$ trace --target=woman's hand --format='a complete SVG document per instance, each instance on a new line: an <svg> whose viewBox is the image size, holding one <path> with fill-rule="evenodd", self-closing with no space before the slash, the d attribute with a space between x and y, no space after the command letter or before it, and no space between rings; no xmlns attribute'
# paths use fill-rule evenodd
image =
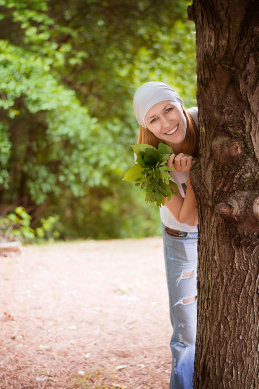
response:
<svg viewBox="0 0 259 389"><path fill-rule="evenodd" d="M170 157L167 164L169 166L167 167L172 167L174 168L176 172L189 172L191 169L195 161L194 160L192 156L181 153L177 154L178 155L172 154Z"/></svg>

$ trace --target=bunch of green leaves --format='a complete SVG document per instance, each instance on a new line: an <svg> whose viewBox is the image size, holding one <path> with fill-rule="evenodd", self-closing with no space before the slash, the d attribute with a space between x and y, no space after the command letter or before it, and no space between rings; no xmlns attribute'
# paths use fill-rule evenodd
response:
<svg viewBox="0 0 259 389"><path fill-rule="evenodd" d="M167 166L168 160L173 151L170 147L163 143L159 143L158 149L148 144L138 144L132 146L133 150L137 157L135 165L128 170L123 178L126 181L133 181L135 185L140 187L146 191L146 196L145 198L146 202L154 202L158 206L164 205L166 198L170 200L171 196L176 194L174 190L177 189L177 185L171 181L170 171L174 169Z"/></svg>

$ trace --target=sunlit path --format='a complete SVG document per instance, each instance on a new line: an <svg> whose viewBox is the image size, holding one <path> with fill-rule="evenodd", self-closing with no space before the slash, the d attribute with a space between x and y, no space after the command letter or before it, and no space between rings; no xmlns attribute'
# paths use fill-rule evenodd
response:
<svg viewBox="0 0 259 389"><path fill-rule="evenodd" d="M170 327L161 237L138 240L89 241L25 247L22 256L10 259L1 257L0 267L1 271L1 315L0 388L74 388L78 387L97 388L167 388L170 372L170 353L169 349Z"/></svg>

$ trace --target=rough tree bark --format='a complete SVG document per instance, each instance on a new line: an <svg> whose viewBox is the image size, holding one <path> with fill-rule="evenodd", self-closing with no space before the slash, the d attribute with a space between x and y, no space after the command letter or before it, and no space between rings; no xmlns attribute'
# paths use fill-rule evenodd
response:
<svg viewBox="0 0 259 389"><path fill-rule="evenodd" d="M189 11L189 18L195 20L197 37L197 49L198 99L200 131L200 158L193 170L191 179L197 196L200 219L199 226L198 308L198 324L194 382L194 389L254 389L259 387L258 375L258 304L259 212L259 173L258 166L259 154L258 109L259 103L258 62L258 2L250 0L195 0Z"/></svg>

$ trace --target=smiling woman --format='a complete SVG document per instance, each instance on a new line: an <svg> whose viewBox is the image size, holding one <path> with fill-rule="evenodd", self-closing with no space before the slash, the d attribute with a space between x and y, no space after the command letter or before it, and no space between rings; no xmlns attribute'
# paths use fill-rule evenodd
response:
<svg viewBox="0 0 259 389"><path fill-rule="evenodd" d="M170 343L173 361L170 385L170 389L191 389L194 364L196 329L197 291L196 283L197 267L197 258L198 214L195 196L190 181L190 171L193 164L193 159L197 154L197 107L190 110L184 109L182 100L171 87L161 82L152 81L141 86L134 95L133 104L137 120L140 125L139 138L139 144L149 144L155 147L162 141L174 150L168 161L168 167L173 168L170 172L172 181L176 183L178 187L177 195L165 200L165 205L160 208L162 226L166 272L169 295L170 315L173 328L173 335Z"/></svg>
<svg viewBox="0 0 259 389"><path fill-rule="evenodd" d="M173 153L169 159L168 166L174 168L172 174L172 180L178 185L179 191L178 196L173 196L170 201L166 201L165 207L161 207L161 216L162 222L166 222L169 227L190 232L197 232L198 217L195 197L190 182L190 170L193 164L193 157L196 157L198 152L197 147L197 108L186 111L183 106L183 101L175 91L169 86L161 82L152 81L141 86L134 95L133 104L136 117L140 125L139 138L138 143L145 144L149 144L155 147L162 141L173 149Z"/></svg>

